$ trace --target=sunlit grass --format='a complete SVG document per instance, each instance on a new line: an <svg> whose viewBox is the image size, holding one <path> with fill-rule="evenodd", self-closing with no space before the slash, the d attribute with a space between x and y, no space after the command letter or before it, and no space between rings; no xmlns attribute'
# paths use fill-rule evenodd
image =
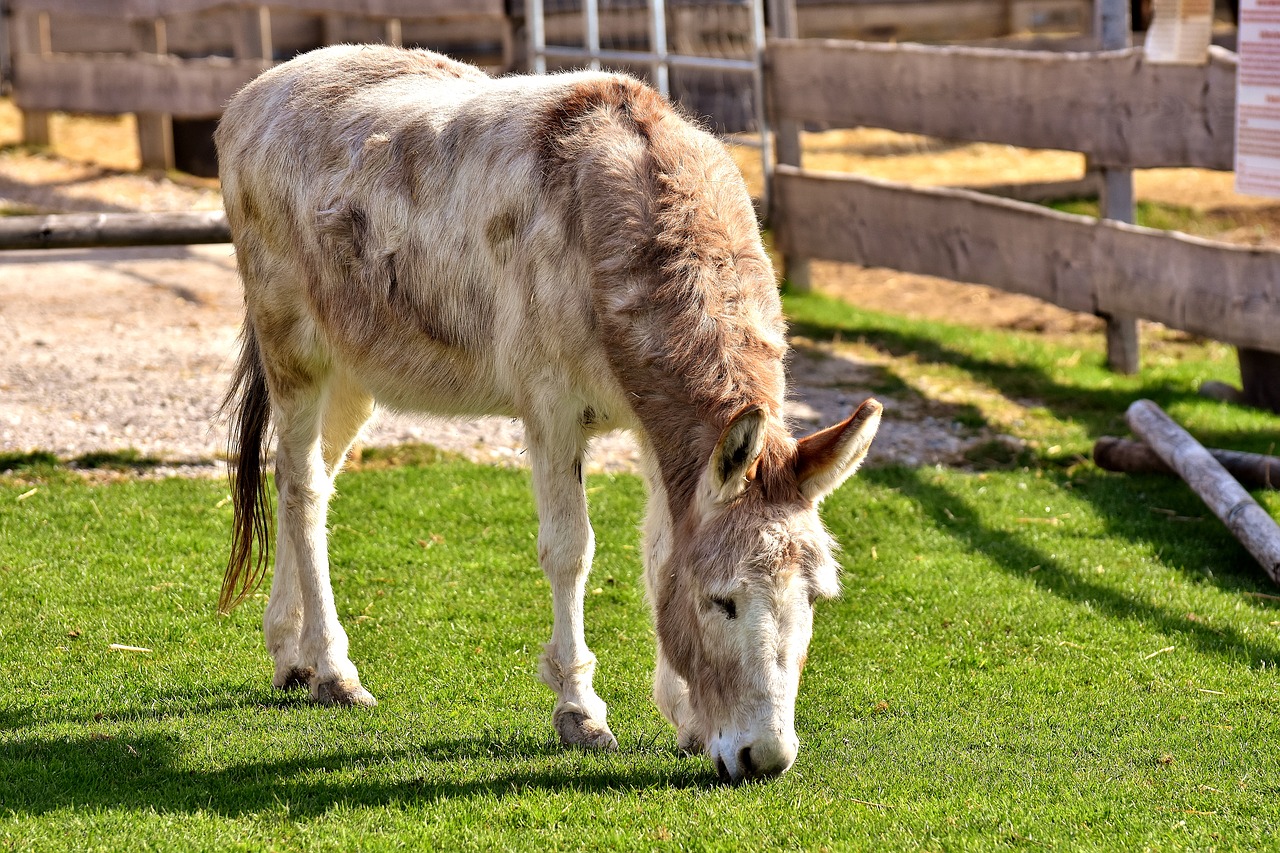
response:
<svg viewBox="0 0 1280 853"><path fill-rule="evenodd" d="M824 516L843 548L844 596L820 607L796 718L803 746L797 766L776 784L721 787L705 760L682 756L648 696L654 642L639 584L638 528L644 494L635 477L595 477L588 482L598 547L587 603L588 641L601 660L596 681L622 749L612 756L561 751L549 724L552 695L536 681L536 658L550 631L550 592L536 565L536 523L527 472L475 466L426 449L371 455L341 479L330 522L333 583L356 663L381 704L370 712L312 708L301 695L274 692L260 638L261 594L226 619L213 612L230 519L225 484L211 480L124 480L92 485L47 454L7 460L0 497L0 840L17 849L332 849L408 847L422 849L988 849L1005 846L1118 849L1250 849L1271 845L1280 815L1276 667L1280 660L1280 609L1259 567L1177 479L1103 474L1086 460L1094 436L1123 430L1123 407L1136 396L1152 397L1209 442L1262 451L1276 438L1277 417L1198 398L1193 389L1203 378L1232 378L1215 344L1171 339L1139 378L1111 375L1096 348L1060 347L1029 334L974 330L876 315L813 296L789 296L788 311L804 333L895 356L882 381L900 395L926 380L980 388L1013 404L953 403L956 418L1009 430L1029 442L1023 451L964 470L870 467L824 505ZM1271 514L1280 515L1277 493L1257 494Z"/></svg>

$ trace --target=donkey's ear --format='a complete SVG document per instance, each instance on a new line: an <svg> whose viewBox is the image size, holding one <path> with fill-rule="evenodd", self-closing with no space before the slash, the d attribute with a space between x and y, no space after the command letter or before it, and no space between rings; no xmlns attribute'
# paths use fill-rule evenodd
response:
<svg viewBox="0 0 1280 853"><path fill-rule="evenodd" d="M869 398L845 421L799 440L794 464L800 490L805 497L816 503L820 501L836 489L855 472L865 458L878 427L883 407L876 399Z"/></svg>
<svg viewBox="0 0 1280 853"><path fill-rule="evenodd" d="M710 458L704 480L708 487L710 497L713 503L722 504L733 500L746 488L748 475L755 465L763 449L764 443L764 426L766 417L764 409L758 405L752 405L737 414L724 429Z"/></svg>

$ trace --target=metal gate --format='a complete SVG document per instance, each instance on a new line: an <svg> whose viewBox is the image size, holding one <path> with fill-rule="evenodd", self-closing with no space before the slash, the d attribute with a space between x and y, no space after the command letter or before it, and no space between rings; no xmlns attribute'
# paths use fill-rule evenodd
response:
<svg viewBox="0 0 1280 853"><path fill-rule="evenodd" d="M762 65L766 34L764 0L526 0L530 66L537 73L547 73L549 66L599 69L604 65L644 75L662 94L710 123L729 143L759 147L764 185L757 190L765 198L771 173L770 138L764 109Z"/></svg>

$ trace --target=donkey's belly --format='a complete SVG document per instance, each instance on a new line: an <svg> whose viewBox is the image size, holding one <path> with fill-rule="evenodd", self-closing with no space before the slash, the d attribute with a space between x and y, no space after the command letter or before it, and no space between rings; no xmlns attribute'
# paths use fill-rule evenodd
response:
<svg viewBox="0 0 1280 853"><path fill-rule="evenodd" d="M382 406L402 411L449 415L516 415L515 403L509 390L500 382L491 351L443 342L405 324L394 317L384 317L381 321L362 330L352 329L349 323L337 326L320 317L326 359L361 386Z"/></svg>

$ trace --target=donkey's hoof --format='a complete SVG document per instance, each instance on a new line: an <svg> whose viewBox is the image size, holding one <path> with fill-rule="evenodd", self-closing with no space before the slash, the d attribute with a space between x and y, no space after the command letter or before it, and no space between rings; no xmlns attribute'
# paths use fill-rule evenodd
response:
<svg viewBox="0 0 1280 853"><path fill-rule="evenodd" d="M372 707L377 706L377 699L357 682L328 681L312 685L311 699L318 704L329 706L349 706Z"/></svg>
<svg viewBox="0 0 1280 853"><path fill-rule="evenodd" d="M288 690L308 687L315 671L309 668L293 668L282 674L277 674L273 680L273 687L280 690Z"/></svg>
<svg viewBox="0 0 1280 853"><path fill-rule="evenodd" d="M606 751L616 751L618 747L617 740L606 725L595 721L578 711L565 711L554 714L553 721L563 746Z"/></svg>

